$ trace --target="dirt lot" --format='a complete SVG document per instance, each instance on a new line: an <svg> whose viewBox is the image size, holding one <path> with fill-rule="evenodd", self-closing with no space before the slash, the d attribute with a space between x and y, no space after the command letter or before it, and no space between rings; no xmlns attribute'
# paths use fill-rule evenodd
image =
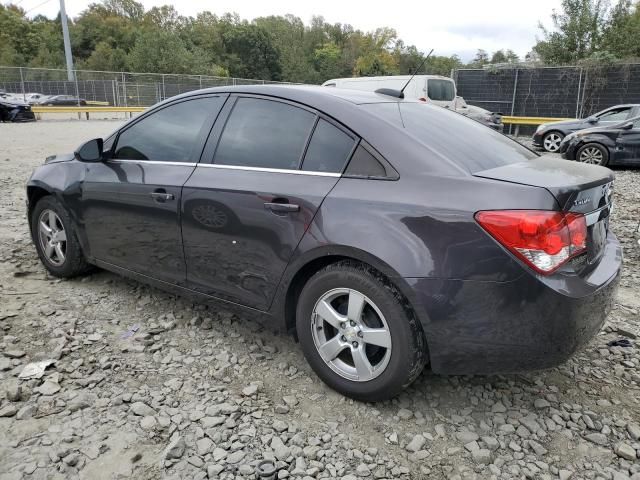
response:
<svg viewBox="0 0 640 480"><path fill-rule="evenodd" d="M32 169L51 153L69 151L85 139L105 135L120 125L117 121L43 121L31 125L0 124L0 220L0 468L0 479L37 478L194 478L251 479L258 459L274 459L278 478L396 479L400 478L495 479L640 479L640 342L640 248L635 230L640 219L640 170L617 170L613 227L625 246L626 264L616 306L601 333L571 361L553 370L509 376L440 377L425 371L411 389L393 401L375 405L352 402L328 390L312 373L293 339L275 335L252 321L196 304L103 271L67 282L48 277L38 261L25 223L24 184ZM41 379L17 379L29 361L55 359ZM627 337L632 347L607 346L609 341ZM136 333L125 338L134 325L140 326Z"/></svg>

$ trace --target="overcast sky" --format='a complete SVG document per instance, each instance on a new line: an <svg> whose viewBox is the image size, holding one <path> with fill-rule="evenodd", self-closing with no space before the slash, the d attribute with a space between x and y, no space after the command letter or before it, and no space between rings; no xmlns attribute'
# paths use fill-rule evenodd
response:
<svg viewBox="0 0 640 480"><path fill-rule="evenodd" d="M422 52L434 48L435 54L444 55L458 54L464 61L472 58L479 47L491 52L501 48L511 48L522 57L530 50L540 33L538 26L539 21L549 27L551 11L559 6L560 0L455 0L391 1L379 2L355 0L183 0L174 4L181 14L193 16L200 11L209 10L217 14L236 11L242 18L251 19L259 16L292 14L298 16L307 24L313 15L323 15L328 22L348 23L359 29L368 31L384 25L394 28L407 45L415 44ZM13 0L32 15L41 14L52 17L58 14L60 0L50 0L39 6L44 0ZM72 17L77 15L91 2L87 0L66 0L67 12ZM146 9L171 2L165 0L141 0ZM1 0L6 4L9 0Z"/></svg>

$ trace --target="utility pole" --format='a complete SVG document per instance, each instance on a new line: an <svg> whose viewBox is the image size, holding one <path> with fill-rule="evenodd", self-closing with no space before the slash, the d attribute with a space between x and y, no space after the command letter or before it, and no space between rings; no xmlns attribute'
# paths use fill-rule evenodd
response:
<svg viewBox="0 0 640 480"><path fill-rule="evenodd" d="M65 0L60 0L60 7L61 21L63 33L64 46L68 78L69 81L74 81L75 79L73 69L73 64L69 34L67 20L65 5Z"/></svg>

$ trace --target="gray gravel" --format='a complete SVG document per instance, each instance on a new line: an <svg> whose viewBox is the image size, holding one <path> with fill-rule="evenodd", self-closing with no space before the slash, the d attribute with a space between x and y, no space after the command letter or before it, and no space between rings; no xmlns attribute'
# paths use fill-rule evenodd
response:
<svg viewBox="0 0 640 480"><path fill-rule="evenodd" d="M274 460L278 478L395 479L421 478L448 479L640 479L640 358L638 313L640 309L640 264L637 225L640 218L640 170L616 170L614 229L625 246L626 264L617 303L602 332L567 364L547 371L505 376L438 376L426 371L408 391L395 400L375 405L352 402L327 389L312 373L295 342L253 321L182 299L103 271L64 282L47 276L30 242L24 216L24 183L31 170L52 152L70 150L86 138L103 135L118 127L118 122L43 121L30 125L0 124L0 220L0 436L0 479L39 478L127 478L252 479L259 460ZM55 359L41 378L18 379L26 364L43 359ZM629 338L633 347L607 347L608 341ZM141 328L130 338L122 336L136 324Z"/></svg>

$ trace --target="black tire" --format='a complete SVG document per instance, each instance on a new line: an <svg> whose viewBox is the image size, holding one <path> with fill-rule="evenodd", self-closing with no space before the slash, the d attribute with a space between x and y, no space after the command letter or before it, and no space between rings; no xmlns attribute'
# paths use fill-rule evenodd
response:
<svg viewBox="0 0 640 480"><path fill-rule="evenodd" d="M607 148L600 144L596 143L586 143L577 150L576 157L576 161L603 166L607 166L609 162L609 152ZM602 160L598 163L589 162L582 159L583 154L589 150L593 151L593 149L599 151L602 158Z"/></svg>
<svg viewBox="0 0 640 480"><path fill-rule="evenodd" d="M45 196L40 199L35 206L32 212L30 221L31 225L32 237L41 261L49 273L60 278L70 278L85 273L92 268L86 261L78 240L74 226L67 211L58 200L51 196ZM58 217L64 229L66 236L66 241L64 247L64 261L58 265L54 264L45 254L44 247L40 238L39 227L39 221L42 214L47 210L53 211Z"/></svg>
<svg viewBox="0 0 640 480"><path fill-rule="evenodd" d="M382 401L394 397L415 380L427 362L428 354L424 335L417 319L396 288L375 270L365 265L352 261L342 261L328 266L319 271L308 280L299 297L296 310L296 320L297 334L304 354L308 362L317 375L331 388L353 399L370 402ZM322 358L314 342L312 315L317 302L330 291L343 288L356 290L373 301L386 320L391 338L391 348L388 362L380 374L371 380L363 381L350 380L336 373Z"/></svg>
<svg viewBox="0 0 640 480"><path fill-rule="evenodd" d="M558 131L550 131L543 136L542 143L543 149L548 152L552 152L553 153L558 151L561 142L564 138L565 135ZM556 146L553 148L548 148L548 141L553 137L554 141L553 144ZM556 141L557 138L557 143Z"/></svg>

